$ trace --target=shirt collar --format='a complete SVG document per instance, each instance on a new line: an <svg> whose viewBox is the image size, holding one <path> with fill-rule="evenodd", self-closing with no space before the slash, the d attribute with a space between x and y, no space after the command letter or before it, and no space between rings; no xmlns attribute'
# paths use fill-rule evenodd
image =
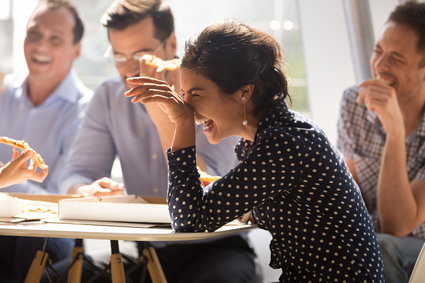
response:
<svg viewBox="0 0 425 283"><path fill-rule="evenodd" d="M72 103L76 102L79 98L77 86L80 83L77 77L74 69L71 69L67 75L51 94L46 101L58 98L59 99L63 99L68 101ZM24 93L28 98L28 76L22 83L21 87L22 87Z"/></svg>

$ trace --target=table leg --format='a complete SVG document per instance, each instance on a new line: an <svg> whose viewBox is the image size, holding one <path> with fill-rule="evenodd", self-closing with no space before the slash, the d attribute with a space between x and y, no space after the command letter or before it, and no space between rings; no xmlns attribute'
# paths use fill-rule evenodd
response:
<svg viewBox="0 0 425 283"><path fill-rule="evenodd" d="M143 254L146 259L148 270L153 283L166 283L167 281L164 274L157 255L155 249L152 247L145 247L143 250Z"/></svg>
<svg viewBox="0 0 425 283"><path fill-rule="evenodd" d="M37 251L26 277L24 282L27 283L36 283L40 282L41 277L46 265L48 258L48 254L45 252L41 250Z"/></svg>
<svg viewBox="0 0 425 283"><path fill-rule="evenodd" d="M112 251L111 260L111 272L112 282L115 283L124 283L125 281L125 276L122 257L119 251L118 241L116 240L111 240L111 253Z"/></svg>
<svg viewBox="0 0 425 283"><path fill-rule="evenodd" d="M71 259L71 266L68 272L68 278L67 282L70 283L79 283L81 282L81 278L84 259L84 253L83 240L81 239L76 239L75 245L72 252Z"/></svg>

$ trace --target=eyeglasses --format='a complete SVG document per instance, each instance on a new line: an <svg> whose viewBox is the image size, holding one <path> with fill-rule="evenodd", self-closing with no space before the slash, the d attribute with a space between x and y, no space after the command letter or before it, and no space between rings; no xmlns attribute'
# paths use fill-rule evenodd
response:
<svg viewBox="0 0 425 283"><path fill-rule="evenodd" d="M152 50L143 51L139 51L135 52L128 56L123 54L118 53L114 54L110 45L106 51L105 50L104 57L105 57L112 61L117 67L121 67L125 65L130 60L137 62L139 62L142 57L147 54L154 55L163 47L166 41L165 40L161 42L161 43L156 49Z"/></svg>

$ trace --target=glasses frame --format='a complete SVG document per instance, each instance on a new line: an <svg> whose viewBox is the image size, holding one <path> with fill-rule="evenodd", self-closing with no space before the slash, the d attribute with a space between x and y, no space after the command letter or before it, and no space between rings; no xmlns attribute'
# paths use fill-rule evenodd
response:
<svg viewBox="0 0 425 283"><path fill-rule="evenodd" d="M142 57L147 54L154 55L165 45L166 40L163 40L158 47L153 50L145 51L137 51L129 55L125 55L120 53L120 57L116 56L114 56L111 44L104 53L104 57L108 59L108 61L114 63L117 67L121 67L125 65L131 60L135 62L139 62Z"/></svg>

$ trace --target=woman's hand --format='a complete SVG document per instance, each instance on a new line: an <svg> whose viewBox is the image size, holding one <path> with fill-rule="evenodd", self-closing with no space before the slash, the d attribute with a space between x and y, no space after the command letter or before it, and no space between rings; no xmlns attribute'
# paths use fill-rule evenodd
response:
<svg viewBox="0 0 425 283"><path fill-rule="evenodd" d="M193 111L190 105L184 102L184 101L165 81L149 77L137 77L133 78L128 78L127 82L136 86L125 93L125 96L132 97L132 103L156 103L168 116L171 122L175 124L183 124L194 120Z"/></svg>
<svg viewBox="0 0 425 283"><path fill-rule="evenodd" d="M28 180L33 180L38 182L42 182L48 174L48 168L44 169L39 172L36 171L36 166L31 165L27 168L27 161L31 159L34 153L33 151L29 150L19 155L18 151L15 151L13 155L12 160L5 165L0 168L0 188L8 186L15 184L22 183Z"/></svg>

